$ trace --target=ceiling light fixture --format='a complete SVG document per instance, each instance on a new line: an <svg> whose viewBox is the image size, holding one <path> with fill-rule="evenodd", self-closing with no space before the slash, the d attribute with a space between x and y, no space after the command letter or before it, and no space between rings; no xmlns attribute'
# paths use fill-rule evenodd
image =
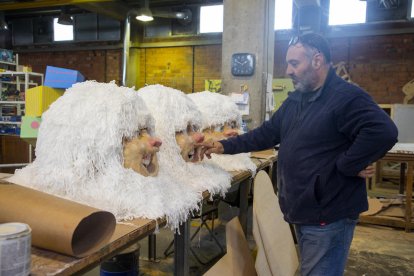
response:
<svg viewBox="0 0 414 276"><path fill-rule="evenodd" d="M66 7L62 7L61 13L58 18L57 23L63 25L73 25L73 18L72 16L68 14L68 11Z"/></svg>
<svg viewBox="0 0 414 276"><path fill-rule="evenodd" d="M8 30L8 25L6 21L5 22L5 18L4 13L0 13L0 30Z"/></svg>
<svg viewBox="0 0 414 276"><path fill-rule="evenodd" d="M145 0L144 7L140 8L138 11L136 18L137 20L145 22L151 21L154 19L151 11L149 8L148 0Z"/></svg>

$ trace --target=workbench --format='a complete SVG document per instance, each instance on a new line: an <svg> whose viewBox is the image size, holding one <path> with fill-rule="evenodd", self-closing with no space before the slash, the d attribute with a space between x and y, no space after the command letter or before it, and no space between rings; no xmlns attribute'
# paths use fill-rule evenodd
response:
<svg viewBox="0 0 414 276"><path fill-rule="evenodd" d="M406 232L410 232L414 228L414 224L412 220L412 203L413 181L414 159L414 152L410 151L390 151L379 161L391 161L401 163L403 168L406 168L406 175L405 173L405 169L402 170L402 179L400 179L400 187L399 191L402 195L404 192L404 182L405 184L405 218L388 217L376 215L377 216L360 216L360 222L395 227L404 228Z"/></svg>
<svg viewBox="0 0 414 276"><path fill-rule="evenodd" d="M165 225L165 219L154 220L146 219L135 219L124 224L118 223L114 234L109 242L99 250L88 256L80 259L41 249L32 246L31 276L43 275L71 275L83 273L95 267L104 261L116 255L145 237L151 237L156 229ZM189 275L189 270L188 257L189 249L190 217L186 222L181 225L179 229L181 235L175 234L174 245L174 275ZM237 172L231 172L232 176L232 185L240 184L240 200L239 204L240 208L239 218L243 228L246 232L247 222L248 196L252 181L252 175L250 171L241 171ZM277 158L275 154L266 154L258 154L257 157L252 157L252 161L257 165L257 171L262 170L266 170L271 174L273 165ZM210 196L207 191L203 193L204 199ZM151 243L154 239L149 239L149 247L151 247Z"/></svg>

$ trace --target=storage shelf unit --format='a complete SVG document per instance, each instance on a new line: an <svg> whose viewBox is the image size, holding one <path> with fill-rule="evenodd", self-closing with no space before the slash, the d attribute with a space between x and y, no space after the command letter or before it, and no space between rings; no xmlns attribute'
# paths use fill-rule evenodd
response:
<svg viewBox="0 0 414 276"><path fill-rule="evenodd" d="M0 90L0 171L10 173L14 172L14 168L23 166L32 161L33 150L31 145L20 139L21 118L25 115L25 98L24 93L29 89L43 84L44 80L44 75L40 73L30 72L17 72L18 68L18 56L16 53L15 58L15 62L0 61Z"/></svg>
<svg viewBox="0 0 414 276"><path fill-rule="evenodd" d="M13 60L15 61L11 62L3 60L0 59L0 69L11 70L10 67L11 67L15 70L13 71L17 71L17 66L19 65L18 60L18 54L14 54L16 55L13 55Z"/></svg>

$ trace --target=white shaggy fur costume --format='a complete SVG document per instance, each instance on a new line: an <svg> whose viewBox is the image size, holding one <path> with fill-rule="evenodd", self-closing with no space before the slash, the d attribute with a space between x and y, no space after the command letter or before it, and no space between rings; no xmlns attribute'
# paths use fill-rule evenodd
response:
<svg viewBox="0 0 414 276"><path fill-rule="evenodd" d="M169 175L178 177L182 183L186 183L190 189L195 188L200 194L207 189L212 195L217 194L224 195L231 184L231 175L222 169L212 164L185 162L180 153L180 149L176 141L175 136L176 132L183 131L185 132L189 124L199 128L201 127L201 115L195 105L186 94L178 90L160 85L152 85L139 89L138 93L144 100L155 119L155 134L164 142L159 153L160 175Z"/></svg>
<svg viewBox="0 0 414 276"><path fill-rule="evenodd" d="M62 197L97 208L112 212L119 221L141 217L155 219L165 215L171 228L177 228L179 223L185 221L188 215L197 205L201 197L198 193L170 177L160 175L155 177L145 177L132 170L123 167L123 138L134 138L142 128L147 128L151 135L154 131L154 121L143 101L135 90L124 87L119 87L114 83L99 83L92 80L72 85L43 115L43 120L39 130L36 148L36 160L25 168L18 170L9 181Z"/></svg>
<svg viewBox="0 0 414 276"><path fill-rule="evenodd" d="M226 123L230 124L233 121L237 123L240 128L242 119L236 104L232 101L230 97L217 93L206 91L203 92L194 93L188 95L193 101L202 114L202 129L204 129L216 126L222 126ZM256 165L250 160L250 153L240 153L242 154L228 155L213 154L211 159L204 158L204 162L213 163L228 171L250 170L254 176L256 172Z"/></svg>

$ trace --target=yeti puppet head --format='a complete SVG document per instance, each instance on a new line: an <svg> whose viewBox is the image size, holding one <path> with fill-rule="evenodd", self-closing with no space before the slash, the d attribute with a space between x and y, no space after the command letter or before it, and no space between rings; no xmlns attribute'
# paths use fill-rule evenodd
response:
<svg viewBox="0 0 414 276"><path fill-rule="evenodd" d="M138 94L143 98L155 119L155 134L162 139L163 145L160 151L160 174L167 174L187 184L200 192L207 190L212 194L219 193L224 194L230 185L231 177L227 172L217 166L203 162L199 162L199 153L201 147L196 145L204 140L204 135L199 131L201 127L202 117L200 112L192 100L184 93L178 90L160 85L149 85L138 90Z"/></svg>
<svg viewBox="0 0 414 276"><path fill-rule="evenodd" d="M193 93L188 95L193 101L201 112L202 120L202 131L205 137L205 142L214 142L238 135L242 133L241 127L242 117L236 105L229 96L224 95L207 91ZM222 155L213 154L211 160L207 160L204 162L211 162L228 171L235 170L249 170L255 173L256 167L253 162L249 159L250 154Z"/></svg>

